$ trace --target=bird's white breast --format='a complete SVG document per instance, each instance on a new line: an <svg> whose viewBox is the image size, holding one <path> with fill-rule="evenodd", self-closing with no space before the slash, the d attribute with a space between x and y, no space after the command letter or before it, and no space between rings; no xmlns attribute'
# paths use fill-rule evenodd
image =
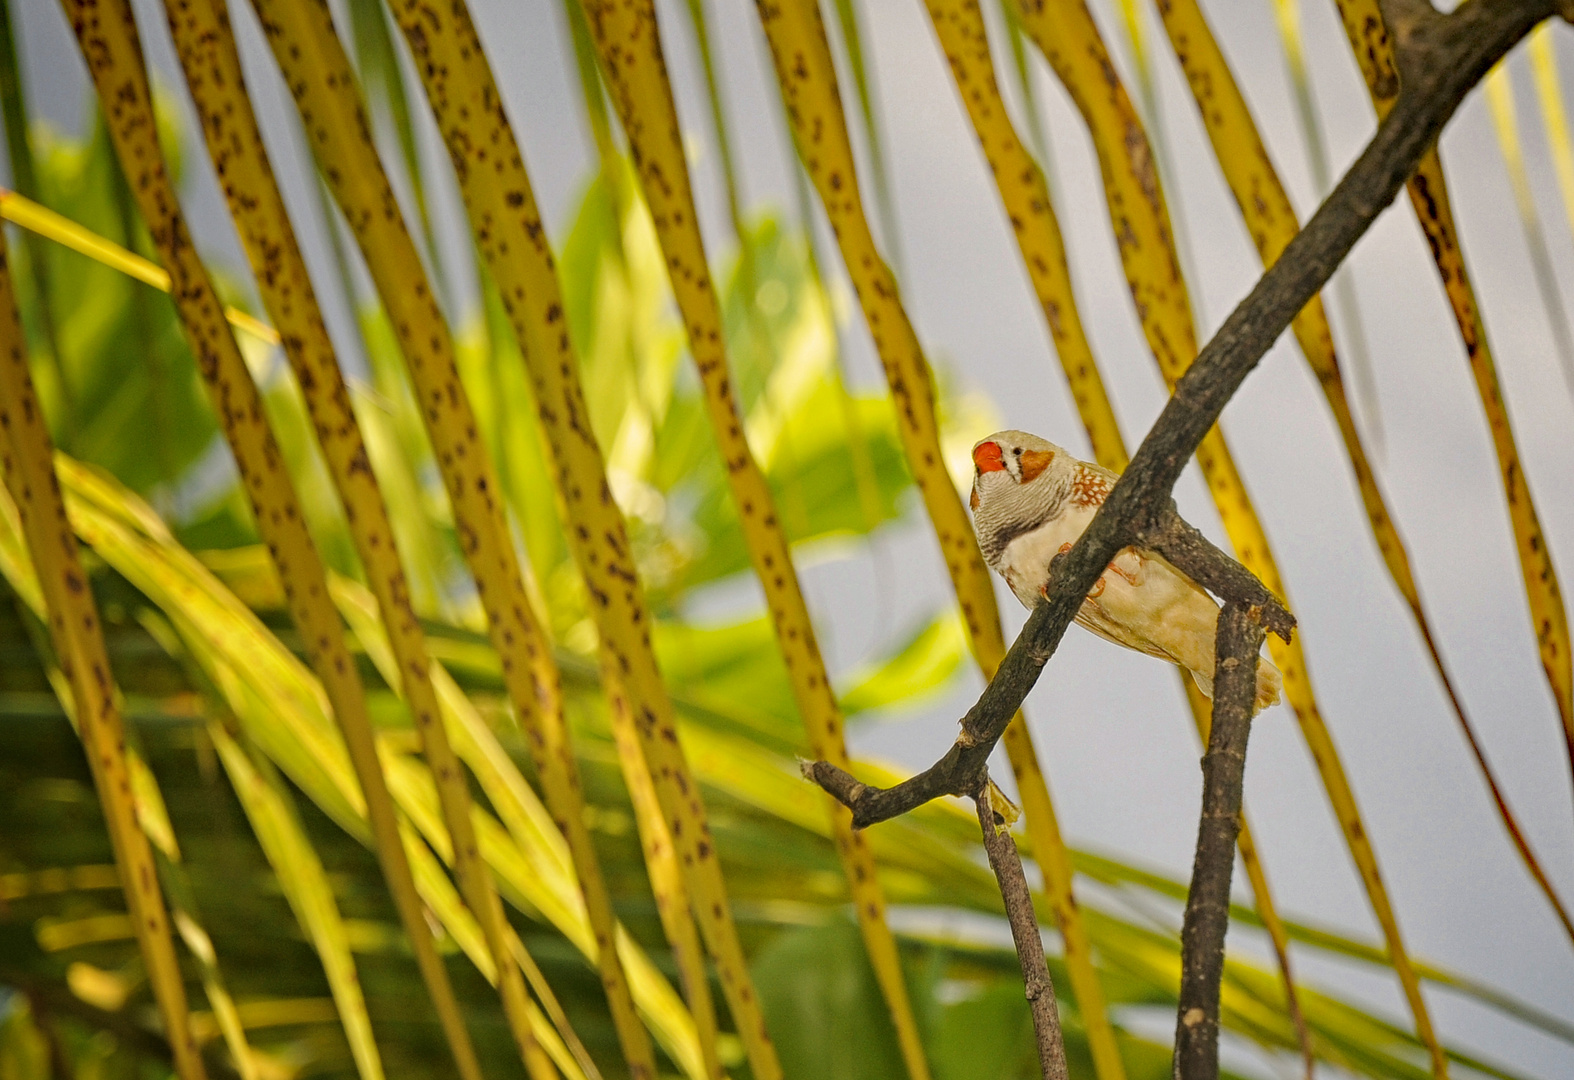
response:
<svg viewBox="0 0 1574 1080"><path fill-rule="evenodd" d="M1218 608L1209 595L1157 555L1127 547L1117 554L1080 607L1075 621L1104 638L1145 653L1211 671L1213 628ZM1050 564L1065 546L1076 542L1093 518L1098 508L1070 506L1061 514L1013 540L1004 549L996 566L1023 605L1033 608L1048 582Z"/></svg>
<svg viewBox="0 0 1574 1080"><path fill-rule="evenodd" d="M1033 608L1048 582L1050 564L1064 544L1075 543L1092 519L1097 508L1084 509L1068 505L1063 512L1051 518L1036 528L1016 537L1004 547L994 567L1005 579L1018 599L1028 608Z"/></svg>

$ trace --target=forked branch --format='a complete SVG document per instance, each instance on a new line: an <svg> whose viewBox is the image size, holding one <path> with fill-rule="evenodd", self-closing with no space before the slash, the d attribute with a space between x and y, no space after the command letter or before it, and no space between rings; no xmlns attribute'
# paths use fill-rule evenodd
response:
<svg viewBox="0 0 1574 1080"><path fill-rule="evenodd" d="M988 686L964 718L956 741L939 762L889 790L862 784L828 762L805 763L803 773L850 808L858 828L890 819L942 795L971 795L983 776L988 757L1059 643L1089 589L1116 553L1130 543L1153 547L1228 601L1262 607L1264 625L1286 638L1294 623L1262 585L1174 518L1171 491L1186 463L1246 377L1301 310L1315 296L1365 232L1391 202L1466 95L1497 61L1538 23L1559 11L1558 0L1471 0L1444 16L1413 0L1402 0L1395 41L1402 78L1400 96L1369 144L1321 206L1200 353L1098 513L1073 549L1055 561L1048 598L1036 607Z"/></svg>

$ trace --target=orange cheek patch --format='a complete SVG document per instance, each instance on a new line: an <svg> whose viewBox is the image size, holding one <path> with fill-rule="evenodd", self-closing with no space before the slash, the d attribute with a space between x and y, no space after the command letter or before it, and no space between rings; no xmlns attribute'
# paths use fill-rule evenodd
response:
<svg viewBox="0 0 1574 1080"><path fill-rule="evenodd" d="M980 504L980 499L977 491L975 487L971 493L969 503L971 508L975 513L978 509Z"/></svg>
<svg viewBox="0 0 1574 1080"><path fill-rule="evenodd" d="M1021 483L1028 483L1037 478L1051 463L1054 457L1053 452L1035 451L1030 450L1023 453L1020 458Z"/></svg>

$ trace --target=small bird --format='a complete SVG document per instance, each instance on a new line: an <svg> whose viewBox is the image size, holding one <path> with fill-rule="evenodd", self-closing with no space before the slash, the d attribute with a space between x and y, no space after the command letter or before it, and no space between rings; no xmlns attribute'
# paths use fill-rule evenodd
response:
<svg viewBox="0 0 1574 1080"><path fill-rule="evenodd" d="M975 474L970 502L977 539L985 559L1029 610L1048 592L1051 562L1059 553L1071 550L1119 478L1111 470L1080 460L1066 450L1030 433L1005 429L975 444L973 451ZM1106 640L1179 665L1189 671L1204 694L1212 697L1218 605L1207 592L1156 552L1129 546L1120 551L1089 592L1074 621ZM1259 659L1254 713L1279 701L1281 677L1271 662Z"/></svg>

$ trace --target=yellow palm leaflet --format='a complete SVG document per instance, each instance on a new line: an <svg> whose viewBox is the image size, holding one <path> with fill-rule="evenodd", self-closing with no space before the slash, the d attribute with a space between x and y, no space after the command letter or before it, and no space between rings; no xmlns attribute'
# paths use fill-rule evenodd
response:
<svg viewBox="0 0 1574 1080"><path fill-rule="evenodd" d="M729 219L739 246L735 285L742 295L757 299L744 305L749 340L762 349L768 371L776 371L782 355L759 302L756 244L744 219L741 185L732 146L703 0L689 0L686 6L695 37L724 182ZM878 519L867 445L860 433L838 364L834 380L847 431L853 474L869 527ZM790 469L782 494L783 517L789 534L807 532L807 518L802 485L790 464L796 456L794 441L781 425L770 456ZM857 71L863 71L860 21L847 0L839 0L837 7L851 62ZM928 1074L920 1042L908 1038L915 1033L900 1018L897 1023L902 1049L910 1068ZM872 109L864 114L873 156L879 157L878 137ZM882 190L882 209L890 230L895 230L894 211ZM855 893L862 891L859 873L849 863L847 875ZM794 685L799 685L814 668L808 671L789 669ZM809 257L813 277L819 278L811 250ZM867 90L859 74L861 92ZM834 803L828 808L835 817Z"/></svg>
<svg viewBox="0 0 1574 1080"><path fill-rule="evenodd" d="M1571 137L1557 68L1553 25L1549 22L1532 32L1528 47L1540 107L1568 223L1574 230L1574 141Z"/></svg>
<svg viewBox="0 0 1574 1080"><path fill-rule="evenodd" d="M1570 755L1574 761L1574 662L1571 658L1569 625L1555 570L1521 460L1479 307L1459 243L1440 157L1435 146L1421 161L1408 183L1412 204L1427 240L1458 326L1492 438L1542 666L1558 709ZM1389 113L1398 92L1392 49L1376 0L1336 0L1352 47L1367 83L1380 121Z"/></svg>
<svg viewBox="0 0 1574 1080"><path fill-rule="evenodd" d="M170 292L170 276L163 268L16 192L0 188L0 218L8 221L128 275L162 292ZM269 345L280 345L279 336L271 327L251 315L232 306L224 308L225 319L234 327Z"/></svg>
<svg viewBox="0 0 1574 1080"><path fill-rule="evenodd" d="M362 685L345 644L339 619L327 592L325 573L258 393L227 325L211 281L194 248L163 161L140 46L129 2L97 4L67 0L63 3L103 103L112 139L141 211L171 278L172 293L199 369L230 446L259 529L285 588L291 614L328 696L366 798L377 854L434 1006L463 1078L477 1080L481 1072L445 971L436 952L399 838L393 804L378 762Z"/></svg>
<svg viewBox="0 0 1574 1080"><path fill-rule="evenodd" d="M1505 59L1494 65L1484 78L1482 84L1518 210L1522 218L1536 219L1535 205L1526 171L1518 133L1517 106L1512 85L1512 78Z"/></svg>
<svg viewBox="0 0 1574 1080"><path fill-rule="evenodd" d="M78 557L53 466L53 448L30 374L4 239L0 236L0 462L37 577L59 666L70 686L78 725L99 796L135 934L180 1080L199 1080L207 1076L191 1031L185 990L151 846L137 819L131 775L124 749L124 724L92 594Z"/></svg>
<svg viewBox="0 0 1574 1080"><path fill-rule="evenodd" d="M138 825L151 843L173 926L199 967L204 991L212 1012L213 1026L217 1027L243 1080L257 1080L258 1062L246 1036L239 1009L229 991L218 962L217 953L196 906L193 891L157 779L140 754L134 739L128 739L125 749ZM80 731L74 696L67 678L53 662L53 651L46 642L34 642L45 662L48 676L73 727ZM14 580L16 567L6 567L6 574ZM40 619L48 621L45 611L35 610ZM198 1022L193 1020L199 1039L203 1038Z"/></svg>
<svg viewBox="0 0 1574 1080"><path fill-rule="evenodd" d="M538 878L566 896L578 894L566 843L545 810L525 786L519 774L442 666L434 662L427 670L451 745L470 769L515 843L524 848L540 848L545 860L537 859ZM600 1074L568 1020L556 996L511 925L504 930L506 947L540 1001L544 1015L530 1002L528 1016L533 1032L559 1068L599 1079ZM330 576L330 589L338 608L360 644L390 687L398 683L399 663L381 616L381 606L368 589L339 575ZM426 890L417 865L417 883L423 887L423 898L438 911L445 925L489 981L496 982L497 972L490 947L467 909L454 900L451 919ZM548 1018L554 1030L550 1038L542 1038L541 1023ZM576 1062L572 1071L561 1061L558 1046ZM451 838L439 845L452 855L455 846ZM433 888L446 884L440 872L433 877ZM588 938L565 931L577 945ZM646 998L652 1013L660 1010ZM551 871L541 867L542 860L551 864ZM539 902L530 905L544 911Z"/></svg>
<svg viewBox="0 0 1574 1080"><path fill-rule="evenodd" d="M406 843L423 897L445 928L486 979L495 984L498 969L491 961L491 951L480 928L476 923L430 847L422 843L413 827L406 827ZM584 1080L599 1073L588 1073L534 1001L527 1001L526 1011L533 1038L539 1047L535 1052L546 1056L546 1061L538 1067L555 1080L559 1068L569 1080ZM516 931L510 926L506 931L508 946L515 961L522 965L526 954ZM445 847L442 853L452 861L452 847ZM435 813L428 825L436 829Z"/></svg>
<svg viewBox="0 0 1574 1080"><path fill-rule="evenodd" d="M601 451L593 436L578 374L580 365L569 341L559 285L525 165L467 8L454 4L443 17L411 4L395 4L392 11L416 57L428 98L459 176L461 193L474 226L477 242L498 287L531 379L539 416L556 469L552 473L567 524L571 550L592 597L625 597L624 602L592 604L605 656L610 641L626 654L650 651L642 629L650 616L630 588L637 580L637 570L628 554L626 523L609 493ZM715 1017L685 893L677 877L677 856L666 827L640 818L648 871L668 937L678 957L707 1075L716 1075ZM637 743L623 760L625 781L633 798L648 793L652 779ZM661 680L652 655L641 660ZM662 834L653 843L647 829Z"/></svg>
<svg viewBox="0 0 1574 1080"><path fill-rule="evenodd" d="M801 0L758 6L797 149L830 220L878 352L895 405L902 446L933 526L962 612L973 654L986 677L992 676L1006 651L991 581L961 501L944 464L935 409L932 376L890 270L877 250L862 203L847 128L819 8ZM1081 1008L1097 1030L1103 999L1071 887L1070 861L1061 838L1048 786L1021 713L1013 719L1004 739L1050 901L1067 944L1067 961ZM1095 1033L1103 1076L1118 1075L1118 1055L1109 1053L1111 1041Z"/></svg>
<svg viewBox="0 0 1574 1080"><path fill-rule="evenodd" d="M1023 27L1050 64L1088 124L1098 157L1117 246L1142 326L1167 381L1174 382L1190 363L1196 351L1186 287L1177 259L1154 158L1137 113L1115 73L1112 61L1083 0L1059 0L1021 5Z"/></svg>
<svg viewBox="0 0 1574 1080"><path fill-rule="evenodd" d="M524 165L468 13L460 6L444 20L412 5L395 5L395 13L417 57L430 100L460 176L462 192L482 250L497 281L531 375L543 427L557 467L558 489L568 517L570 545L591 596L604 654L614 654L644 716L671 713L645 628L649 619L627 545L626 524L609 495L601 454L590 428L551 257ZM711 933L722 949L718 958L747 1045L763 1027L730 922L724 887L711 862L701 805L685 797L687 767L677 755L656 770L665 783L669 809L677 812L665 826L669 836L682 836L698 858L699 877L690 886L702 918L718 923ZM688 979L707 1070L715 1069L714 1022L697 980ZM626 780L632 790L643 790L654 762L624 757ZM658 895L674 882L661 845L654 850L664 863L649 867ZM680 949L694 931L679 928L672 944ZM672 905L670 929L688 918ZM689 955L686 967L703 966L702 959Z"/></svg>
<svg viewBox="0 0 1574 1080"><path fill-rule="evenodd" d="M1088 433L1096 462L1120 472L1128 462L1118 426L1080 318L1072 288L1063 238L1045 178L1017 135L998 87L982 14L977 6L961 0L928 0L929 14L979 142L988 161L1079 414Z"/></svg>
<svg viewBox="0 0 1574 1080"><path fill-rule="evenodd" d="M583 795L563 713L558 672L528 599L506 521L494 467L479 436L475 415L458 373L452 339L371 139L363 100L326 5L315 0L259 0L254 5L293 95L321 169L355 236L398 339L458 527L463 553L477 584L511 700L540 771L549 807L568 838L596 937L598 965L625 1055L637 1075L655 1075L649 1039L635 1013L614 941L610 902L584 819Z"/></svg>
<svg viewBox="0 0 1574 1080"><path fill-rule="evenodd" d="M429 672L430 662L423 633L410 602L410 594L385 503L377 483L343 377L251 107L224 0L171 0L165 5L176 48L201 124L205 141L250 262L264 304L275 323L300 386L363 567L376 596L396 656L404 695L438 786L448 829L454 838L455 864L467 901L482 930L494 963L507 1021L521 1055L535 1080L547 1080L553 1073L530 1031L528 991L507 947L503 911L489 872L479 857L470 820L471 803L466 776L446 738Z"/></svg>
<svg viewBox="0 0 1574 1080"><path fill-rule="evenodd" d="M1242 95L1195 0L1169 0L1160 8L1164 24L1192 91L1216 155L1265 267L1273 264L1299 229L1299 222ZM1406 548L1390 515L1356 427L1342 379L1329 324L1320 298L1314 298L1292 323L1297 341L1332 411L1354 471L1370 527L1390 575L1408 605L1461 728L1496 803L1499 814L1530 873L1546 895L1568 934L1574 938L1574 927L1509 808L1444 665L1414 580ZM1516 192L1528 199L1521 164ZM1499 73L1488 76L1489 96Z"/></svg>
<svg viewBox="0 0 1574 1080"><path fill-rule="evenodd" d="M903 238L898 223L894 195L890 181L883 136L878 122L874 86L866 54L871 52L864 41L863 17L852 0L832 0L842 48L853 83L853 93L862 123L869 160L869 177L882 233L891 264L900 272L905 265L902 249Z"/></svg>
<svg viewBox="0 0 1574 1080"><path fill-rule="evenodd" d="M255 1080L258 1065L218 961L217 954L196 904L192 886L158 780L146 763L134 738L128 738L123 745L136 823L149 842L174 929L198 964L214 1022L244 1080ZM26 627L54 693L78 737L82 731L70 679L61 668L47 630L49 615L14 499L0 485L0 572L38 621ZM113 866L109 866L106 887L119 890L121 881Z"/></svg>
<svg viewBox="0 0 1574 1080"><path fill-rule="evenodd" d="M689 0L687 7L695 34L727 197L729 217L739 244L737 282L745 295L754 295L756 251L744 219L739 172L732 148L723 96L718 80L718 64L714 58L704 0ZM833 320L833 330L838 340L832 378L852 460L852 471L866 527L872 530L879 519L879 497L867 440L863 435L855 404L845 385L839 322ZM746 304L751 335L768 353L773 370L780 352L768 329L759 303ZM850 48L860 48L861 22L849 3L838 0L837 15ZM806 249L806 260L821 301L829 307L831 300L824 287L816 252L817 243L811 238ZM802 518L801 493L794 485L784 492L789 528ZM881 214L889 229L895 229L893 209L881 188ZM800 204L806 195L801 173L795 169L793 175ZM875 139L873 107L865 111L865 124ZM784 436L779 446L784 457L791 457L790 445ZM862 68L861 52L854 66Z"/></svg>
<svg viewBox="0 0 1574 1080"><path fill-rule="evenodd" d="M180 645L201 643L204 682L210 682L221 701L233 704L240 731L231 733L214 723L209 729L254 831L305 934L317 949L360 1074L369 1078L383 1075L344 925L322 867L296 817L284 786L248 734L274 721L278 714L237 669L234 649L205 647L228 636L210 633L214 612L201 601L189 603L204 590L200 572L168 593L170 565L155 568L166 556L81 508L80 501L71 510L77 528L117 565L163 579L163 587L154 589L180 633ZM406 824L399 831L422 900L489 981L496 981L496 969L482 933L420 836ZM435 794L424 802L411 794L413 769L406 760L384 752L392 794L404 812L421 822L452 861L452 845L436 821ZM360 609L347 615L354 626L358 614L377 629L358 628L358 635L379 660L379 667L391 677L397 672L381 661L393 657L369 594L359 591ZM530 1003L526 1014L534 1035L570 1076L584 1076L540 1010ZM244 650L244 660L263 661L275 680L293 665L264 659L271 643L261 634L261 641ZM346 777L342 753L336 747L318 758L336 778ZM522 945L510 927L506 940L513 956L523 959ZM343 582L336 578L331 581L337 595ZM349 811L364 814L364 806Z"/></svg>
<svg viewBox="0 0 1574 1080"><path fill-rule="evenodd" d="M300 926L318 954L359 1076L364 1080L381 1080L384 1075L344 923L325 871L296 817L288 793L270 765L264 765L220 724L214 723L207 729L238 800Z"/></svg>
<svg viewBox="0 0 1574 1080"><path fill-rule="evenodd" d="M904 449L938 536L974 648L987 653L990 648L977 642L1001 636L993 591L964 510L943 462L934 404L934 389L930 369L900 300L895 279L876 248L858 190L851 149L819 9L799 0L759 8L776 69L789 121L802 159L836 232L843 257L864 311L894 399Z"/></svg>
<svg viewBox="0 0 1574 1080"><path fill-rule="evenodd" d="M1117 75L1086 5L1080 0L1022 6L1024 27L1048 60L1086 121L1099 159L1113 230L1139 318L1163 377L1171 388L1195 358L1197 347L1185 282L1181 273L1155 162L1138 116ZM1282 675L1286 698L1294 709L1382 930L1421 1037L1438 1068L1443 1058L1349 781L1315 699L1298 634L1289 644L1272 636L1268 647ZM1220 429L1216 426L1199 445L1198 460L1238 559L1280 597L1286 594L1265 534Z"/></svg>
<svg viewBox="0 0 1574 1080"><path fill-rule="evenodd" d="M1504 164L1508 172L1532 270L1549 323L1566 387L1574 397L1574 340L1571 340L1568 319L1526 169L1518 133L1517 110L1507 59L1498 62L1488 73L1483 84Z"/></svg>
<svg viewBox="0 0 1574 1080"><path fill-rule="evenodd" d="M365 804L341 740L336 735L324 690L307 669L215 575L184 549L145 503L104 475L58 454L56 460L72 526L82 541L149 598L180 631L182 642L220 692L248 738L333 820L364 842L368 835ZM439 664L430 670L455 749L465 761L506 827L476 807L473 811L483 852L512 904L545 918L588 958L594 955L594 938L575 879L566 840L473 704ZM676 994L641 948L619 927L615 940L639 1004L667 1051L694 1080L702 1080L692 1025ZM444 852L452 848L441 820L434 784L422 766L398 754L388 754L389 787L401 810ZM393 655L376 614L376 602L367 590L334 576L329 585L345 617L377 666L393 681ZM440 870L435 876L423 865L420 844L409 846L421 899L441 916L450 910L431 890L447 884ZM457 925L448 929L459 944L479 942L479 933ZM483 946L471 956L484 975L491 962ZM265 552L249 549L265 575ZM530 968L511 937L510 948Z"/></svg>
<svg viewBox="0 0 1574 1080"><path fill-rule="evenodd" d="M1273 0L1276 26L1289 70L1297 117L1312 178L1319 195L1325 195L1333 188L1325 133L1318 115L1301 35L1299 0ZM1381 408L1358 297L1351 274L1346 272L1333 278L1332 291L1334 306L1346 341L1348 368L1367 433L1367 440L1382 456L1385 438Z"/></svg>
<svg viewBox="0 0 1574 1080"><path fill-rule="evenodd" d="M655 787L643 755L628 700L614 669L603 659L601 671L613 737L632 807L659 919L672 951L682 989L698 1034L705 1076L709 1080L721 1080L724 1076L717 1049L717 1018L710 990L702 944L697 933L679 859L657 797Z"/></svg>
<svg viewBox="0 0 1574 1080"><path fill-rule="evenodd" d="M760 578L812 754L847 763L842 717L830 685L770 488L750 449L735 402L722 329L722 316L699 230L671 89L667 82L653 6L648 3L625 6L595 3L585 9L618 114L632 145L642 187L651 210L703 388L708 417L720 451L755 573ZM864 942L894 1024L910 1076L922 1080L929 1075L893 937L885 921L885 903L868 845L852 830L850 814L827 797L839 855L850 886Z"/></svg>

